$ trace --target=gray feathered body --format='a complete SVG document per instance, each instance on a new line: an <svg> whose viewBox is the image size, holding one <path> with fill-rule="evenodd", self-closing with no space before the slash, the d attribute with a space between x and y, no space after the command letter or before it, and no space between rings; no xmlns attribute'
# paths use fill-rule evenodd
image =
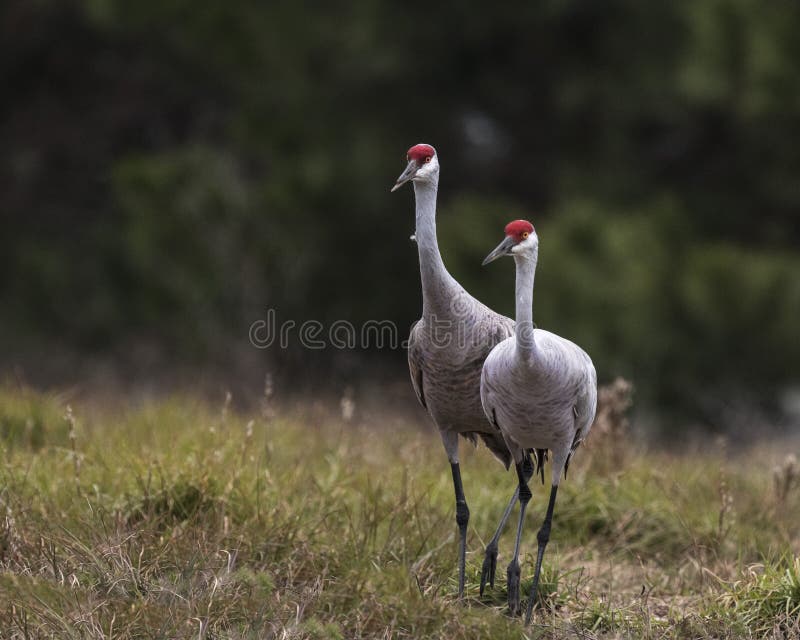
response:
<svg viewBox="0 0 800 640"><path fill-rule="evenodd" d="M575 344L550 332L536 329L533 333L536 346L534 359L525 361L517 357L516 337L511 337L496 347L486 359L481 380L481 398L487 417L501 429L509 449L517 460L521 460L524 451L531 449L549 449L553 455L553 474L560 474L577 446L588 436L595 414L597 402L597 385L595 369L589 356Z"/></svg>
<svg viewBox="0 0 800 640"><path fill-rule="evenodd" d="M485 359L494 346L513 335L514 321L492 311L460 288L452 293L450 311L446 309L434 316L422 317L412 328L409 340L408 360L413 386L419 400L431 416L440 431L456 433L474 442L479 436L496 457L508 468L511 456L498 429L486 419L481 405L480 392L481 373Z"/></svg>

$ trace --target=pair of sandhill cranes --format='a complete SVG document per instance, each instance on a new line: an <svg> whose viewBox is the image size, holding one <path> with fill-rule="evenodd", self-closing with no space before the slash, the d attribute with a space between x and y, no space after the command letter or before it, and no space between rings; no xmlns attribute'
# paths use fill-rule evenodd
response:
<svg viewBox="0 0 800 640"><path fill-rule="evenodd" d="M552 333L534 327L532 319L533 284L538 255L538 237L531 222L516 220L505 226L505 239L484 259L484 265L502 256L512 256L516 264L516 322L496 313L467 293L445 268L437 243L435 217L440 165L434 147L420 143L407 150L407 166L391 191L412 180L416 199L416 242L418 246L423 298L422 317L411 328L408 357L412 383L418 399L437 425L452 469L459 534L459 599L464 594L466 539L469 511L462 485L459 462L459 434L475 443L479 437L507 469L514 461L519 483L485 552L480 585L481 596L487 583L494 587L498 540L517 499L520 507L514 554L507 571L509 611L516 616L520 609L520 574L519 555L525 511L531 496L527 481L538 471L544 481L543 464L549 451L552 455L552 486L545 519L538 533L538 554L524 623L529 624L536 598L543 556L549 538L558 485L573 452L587 436L594 418L597 400L596 374L590 357L575 344Z"/></svg>

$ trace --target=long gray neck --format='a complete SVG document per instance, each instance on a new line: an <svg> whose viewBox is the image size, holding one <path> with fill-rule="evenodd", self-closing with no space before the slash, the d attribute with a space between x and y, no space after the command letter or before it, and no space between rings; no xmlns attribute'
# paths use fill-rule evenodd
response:
<svg viewBox="0 0 800 640"><path fill-rule="evenodd" d="M418 181L414 183L416 206L416 242L418 247L423 298L423 316L432 314L443 315L447 314L451 298L451 288L458 285L445 268L438 245L436 233L436 202L438 183Z"/></svg>
<svg viewBox="0 0 800 640"><path fill-rule="evenodd" d="M534 337L533 316L532 308L534 280L537 261L537 256L535 252L533 256L515 256L516 272L516 306L515 315L516 349L519 359L525 362L532 361L536 355L536 345Z"/></svg>

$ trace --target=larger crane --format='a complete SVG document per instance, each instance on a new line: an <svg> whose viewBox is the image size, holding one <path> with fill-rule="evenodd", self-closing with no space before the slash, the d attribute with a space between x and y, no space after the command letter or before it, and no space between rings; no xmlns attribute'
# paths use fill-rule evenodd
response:
<svg viewBox="0 0 800 640"><path fill-rule="evenodd" d="M560 479L577 447L588 435L596 412L597 398L596 372L589 356L574 343L552 333L534 328L532 304L534 279L538 258L538 237L531 222L517 219L505 227L506 238L484 259L484 265L506 254L513 257L516 264L516 334L496 346L484 362L481 383L481 399L486 416L501 431L515 462L519 483L518 494L520 509L514 555L508 567L508 603L513 615L519 611L519 590L520 578L519 553L525 510L531 495L523 467L527 455L534 451L540 467L549 450L552 454L552 486L545 519L537 535L538 549L533 582L524 623L529 624L537 592L543 556L549 539L555 502Z"/></svg>
<svg viewBox="0 0 800 640"><path fill-rule="evenodd" d="M459 461L459 435L476 444L479 437L499 461L509 468L511 455L499 430L485 417L480 401L480 378L484 360L493 347L513 334L514 321L494 312L467 293L445 268L438 246L436 232L436 203L440 166L435 148L426 144L418 144L408 150L406 168L396 181L392 192L409 181L413 182L416 204L416 242L418 247L423 299L422 317L412 326L409 339L408 360L412 384L418 399L438 428L451 466L456 504L456 521L459 531L459 599L464 596L466 540L469 511L463 489ZM497 556L497 541L516 500L516 489L495 533L485 550L480 589L481 595L487 582L493 586ZM521 463L521 472L530 476L533 471L530 459Z"/></svg>

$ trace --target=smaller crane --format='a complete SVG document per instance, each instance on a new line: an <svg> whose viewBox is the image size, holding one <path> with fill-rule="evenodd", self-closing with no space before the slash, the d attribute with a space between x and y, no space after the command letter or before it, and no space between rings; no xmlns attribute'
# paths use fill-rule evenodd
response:
<svg viewBox="0 0 800 640"><path fill-rule="evenodd" d="M545 518L537 536L538 550L532 587L525 620L526 626L530 621L537 593L543 556L549 539L556 496L561 475L566 472L572 454L589 433L596 412L597 398L596 372L590 357L577 345L557 335L534 327L532 304L535 271L537 266L539 240L532 223L518 219L505 226L505 239L484 259L484 265L502 256L512 256L516 264L516 317L515 334L494 347L483 365L481 381L481 400L486 417L500 430L513 458L518 474L520 511L513 559L508 567L508 602L512 615L519 613L520 593L519 553L525 510L531 496L523 463L532 452L544 480L543 463L549 451L552 455L552 486Z"/></svg>

